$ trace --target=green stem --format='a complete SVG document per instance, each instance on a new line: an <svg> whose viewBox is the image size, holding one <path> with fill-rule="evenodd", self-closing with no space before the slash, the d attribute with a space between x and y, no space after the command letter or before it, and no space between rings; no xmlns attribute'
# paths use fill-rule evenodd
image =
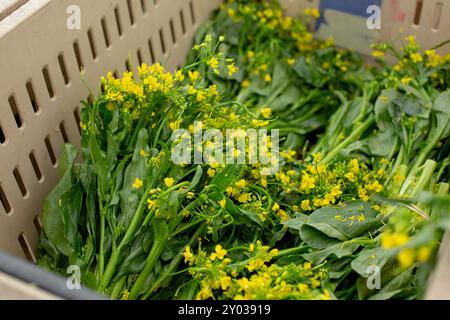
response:
<svg viewBox="0 0 450 320"><path fill-rule="evenodd" d="M303 244L299 246L299 247L287 249L279 251L278 255L274 258L278 259L285 256L300 252L302 252L309 249L308 246L303 246Z"/></svg>
<svg viewBox="0 0 450 320"><path fill-rule="evenodd" d="M121 257L122 249L130 240L134 236L137 229L142 219L143 214L146 208L146 203L148 195L152 187L149 187L144 193L143 197L142 197L132 221L124 237L121 241L116 250L112 252L111 257L102 278L100 283L97 288L98 291L102 293L106 290L113 276L117 266L117 264Z"/></svg>
<svg viewBox="0 0 450 320"><path fill-rule="evenodd" d="M151 294L159 287L161 283L167 279L174 271L175 269L179 264L183 256L183 255L185 248L184 248L178 252L177 256L173 259L164 273L158 277L158 278L150 287L148 291L144 294L143 298L144 300L148 299ZM206 228L206 225L202 225L192 237L187 245L188 246L192 246L197 239L203 234Z"/></svg>
<svg viewBox="0 0 450 320"><path fill-rule="evenodd" d="M105 229L105 215L104 208L102 202L102 201L99 202L100 210L100 243L99 254L98 275L100 280L103 276L105 260L104 255L105 251L104 249Z"/></svg>
<svg viewBox="0 0 450 320"><path fill-rule="evenodd" d="M154 266L158 260L164 248L165 244L165 240L160 241L157 237L152 247L151 251L147 259L146 265L139 275L130 292L130 296L129 296L131 300L136 300L140 296L142 288L145 282L146 282L152 271Z"/></svg>
<svg viewBox="0 0 450 320"><path fill-rule="evenodd" d="M428 156L428 155L431 151L436 145L439 141L444 133L450 120L447 120L447 121L446 125L443 125L441 130L438 132L434 134L432 138L427 140L426 147L424 148L415 162L415 163L411 170L411 174L415 174L415 170L420 167Z"/></svg>
<svg viewBox="0 0 450 320"><path fill-rule="evenodd" d="M111 297L112 299L116 299L120 298L121 294L123 293L123 289L127 278L128 277L124 276L120 278L114 285L111 292Z"/></svg>
<svg viewBox="0 0 450 320"><path fill-rule="evenodd" d="M373 118L369 118L363 123L355 130L342 142L335 148L324 157L320 164L326 164L335 158L339 153L339 152L361 136L375 121Z"/></svg>
<svg viewBox="0 0 450 320"><path fill-rule="evenodd" d="M412 198L416 197L419 193L423 191L430 182L434 171L437 165L436 161L431 160L427 160L425 163L424 168L420 177L415 187L411 193Z"/></svg>

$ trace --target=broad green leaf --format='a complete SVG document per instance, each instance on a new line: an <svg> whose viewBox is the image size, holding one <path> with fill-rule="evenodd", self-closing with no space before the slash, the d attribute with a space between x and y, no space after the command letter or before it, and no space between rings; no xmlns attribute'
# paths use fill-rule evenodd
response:
<svg viewBox="0 0 450 320"><path fill-rule="evenodd" d="M289 228L296 230L300 230L303 225L308 221L309 217L309 216L306 215L301 213L296 213L295 217L291 219L284 222L283 221L283 225L287 226Z"/></svg>
<svg viewBox="0 0 450 320"><path fill-rule="evenodd" d="M371 275L369 267L374 266L378 266L381 270L390 259L394 256L394 251L384 249L380 247L376 248L370 248L372 249L367 248L360 252L356 258L352 261L351 265L354 271L355 271L363 277L367 278Z"/></svg>
<svg viewBox="0 0 450 320"><path fill-rule="evenodd" d="M72 171L78 152L74 146L66 144L64 147L63 153L60 162L61 170L63 170L61 179L54 189L50 193L44 202L43 209L43 229L50 243L56 247L60 252L66 256L69 256L73 251L69 243L66 238L66 227L63 218L63 213L60 206L61 197L71 189L74 183Z"/></svg>
<svg viewBox="0 0 450 320"><path fill-rule="evenodd" d="M320 231L315 228L308 225L309 224L304 224L300 230L300 238L311 247L315 249L324 249L329 247L340 243L340 241L334 238L329 237Z"/></svg>
<svg viewBox="0 0 450 320"><path fill-rule="evenodd" d="M352 254L359 248L360 244L349 241L339 243L328 247L322 250L302 255L305 259L314 263L315 264L320 264L328 258L328 257L333 256L339 259L346 257Z"/></svg>
<svg viewBox="0 0 450 320"><path fill-rule="evenodd" d="M413 281L412 277L412 273L415 267L409 268L393 279L388 283L383 285L381 289L375 294L368 299L373 300L387 300L391 298L405 290L405 287L409 285Z"/></svg>
<svg viewBox="0 0 450 320"><path fill-rule="evenodd" d="M378 213L372 208L370 203L359 201L353 201L355 202L345 203L338 206L330 207L324 207L317 210L311 215L308 224L312 225L319 224L321 225L326 224L341 232L334 234L334 230L329 228L321 227L324 232L328 230L328 236L335 237L342 240L345 240L340 234L348 239L352 239L366 235L370 231L374 231L382 225Z"/></svg>

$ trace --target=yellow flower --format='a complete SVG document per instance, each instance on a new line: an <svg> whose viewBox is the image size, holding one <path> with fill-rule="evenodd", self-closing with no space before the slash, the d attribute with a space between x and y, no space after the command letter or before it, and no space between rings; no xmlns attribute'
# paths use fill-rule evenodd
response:
<svg viewBox="0 0 450 320"><path fill-rule="evenodd" d="M394 182L396 185L400 185L405 179L406 178L399 173L401 172L397 172L395 176L394 177Z"/></svg>
<svg viewBox="0 0 450 320"><path fill-rule="evenodd" d="M306 262L303 264L303 268L306 270L308 270L312 268L312 264L310 262Z"/></svg>
<svg viewBox="0 0 450 320"><path fill-rule="evenodd" d="M302 177L300 188L301 190L306 191L308 192L309 190L314 189L316 185L315 186L316 179L308 174L309 173L304 173Z"/></svg>
<svg viewBox="0 0 450 320"><path fill-rule="evenodd" d="M291 17L287 17L282 20L282 28L285 30L290 30L293 24L293 18Z"/></svg>
<svg viewBox="0 0 450 320"><path fill-rule="evenodd" d="M413 250L409 248L408 248L406 249L401 250L397 257L398 262L399 262L401 267L403 268L407 268L414 264L415 258L415 254Z"/></svg>
<svg viewBox="0 0 450 320"><path fill-rule="evenodd" d="M272 112L273 111L269 108L267 107L261 110L261 114L264 118L268 119L266 118L269 118Z"/></svg>
<svg viewBox="0 0 450 320"><path fill-rule="evenodd" d="M191 82L193 82L197 81L200 77L200 73L197 71L189 71L188 74L189 77Z"/></svg>
<svg viewBox="0 0 450 320"><path fill-rule="evenodd" d="M317 207L321 207L322 205L322 199L318 198L314 200L314 206Z"/></svg>
<svg viewBox="0 0 450 320"><path fill-rule="evenodd" d="M247 53L247 59L249 60L253 59L255 55L254 51L249 50Z"/></svg>
<svg viewBox="0 0 450 320"><path fill-rule="evenodd" d="M254 125L256 127L264 127L268 125L269 123L269 121L265 121L254 119L252 121L252 125Z"/></svg>
<svg viewBox="0 0 450 320"><path fill-rule="evenodd" d="M175 181L173 178L169 177L167 178L165 178L164 181L166 186L170 188L171 187L174 185Z"/></svg>
<svg viewBox="0 0 450 320"><path fill-rule="evenodd" d="M143 187L143 181L141 179L137 178L136 178L132 186L135 189L139 189Z"/></svg>
<svg viewBox="0 0 450 320"><path fill-rule="evenodd" d="M325 289L323 294L322 295L323 300L331 300L332 298L330 293L328 289Z"/></svg>
<svg viewBox="0 0 450 320"><path fill-rule="evenodd" d="M221 285L221 289L225 291L226 290L231 286L232 282L231 277L227 276L226 277L222 277L220 280Z"/></svg>
<svg viewBox="0 0 450 320"><path fill-rule="evenodd" d="M373 57L380 58L384 57L384 53L383 51L375 50L377 51L373 51L372 54Z"/></svg>
<svg viewBox="0 0 450 320"><path fill-rule="evenodd" d="M234 18L236 14L234 9L230 8L228 8L227 12L230 17Z"/></svg>
<svg viewBox="0 0 450 320"><path fill-rule="evenodd" d="M212 168L208 168L207 173L209 177L214 177L216 175L216 171Z"/></svg>
<svg viewBox="0 0 450 320"><path fill-rule="evenodd" d="M197 94L197 89L193 86L189 85L188 88L188 93L189 95L193 95Z"/></svg>
<svg viewBox="0 0 450 320"><path fill-rule="evenodd" d="M185 263L192 262L194 262L194 256L192 252L191 251L190 246L187 246L185 249L184 253L183 254Z"/></svg>
<svg viewBox="0 0 450 320"><path fill-rule="evenodd" d="M266 74L264 78L264 81L269 82L273 81L272 80L272 78L270 74Z"/></svg>
<svg viewBox="0 0 450 320"><path fill-rule="evenodd" d="M148 205L148 210L150 210L155 207L156 203L156 201L148 199L147 201Z"/></svg>
<svg viewBox="0 0 450 320"><path fill-rule="evenodd" d="M143 157L148 157L149 156L145 151L144 149L140 149L140 156Z"/></svg>
<svg viewBox="0 0 450 320"><path fill-rule="evenodd" d="M275 203L272 207L272 211L276 212L276 211L280 210L280 208L279 204Z"/></svg>
<svg viewBox="0 0 450 320"><path fill-rule="evenodd" d="M313 209L311 208L310 204L310 200L303 200L301 203L301 209L305 211L309 211Z"/></svg>
<svg viewBox="0 0 450 320"><path fill-rule="evenodd" d="M192 192L188 192L186 196L187 200L188 198L189 200L194 198L195 196L196 195Z"/></svg>
<svg viewBox="0 0 450 320"><path fill-rule="evenodd" d="M411 35L410 35L406 37L405 36L405 40L406 40L411 44L415 44L416 39L415 36Z"/></svg>
<svg viewBox="0 0 450 320"><path fill-rule="evenodd" d="M412 78L408 76L404 76L401 80L402 84L407 85L409 85L410 81L411 83Z"/></svg>
<svg viewBox="0 0 450 320"><path fill-rule="evenodd" d="M169 123L169 126L172 131L178 130L180 127L180 125L182 121L182 119L178 119L178 120Z"/></svg>
<svg viewBox="0 0 450 320"><path fill-rule="evenodd" d="M253 252L255 248L254 244L253 243L249 245L249 252Z"/></svg>
<svg viewBox="0 0 450 320"><path fill-rule="evenodd" d="M144 63L140 66L138 66L138 73L140 77L142 77L146 75L146 74L149 70L148 65L145 63Z"/></svg>
<svg viewBox="0 0 450 320"><path fill-rule="evenodd" d="M426 50L425 53L428 57L432 57L436 56L436 53L435 49L431 49L433 50Z"/></svg>
<svg viewBox="0 0 450 320"><path fill-rule="evenodd" d="M197 300L205 300L211 297L213 297L213 294L210 288L208 287L203 287L199 293L197 294L196 299Z"/></svg>
<svg viewBox="0 0 450 320"><path fill-rule="evenodd" d="M369 199L368 194L367 196L367 192L364 188L360 187L358 189L358 195L360 199L364 201L368 201Z"/></svg>
<svg viewBox="0 0 450 320"><path fill-rule="evenodd" d="M228 74L230 77L236 73L236 71L237 73L239 69L236 67L234 63L233 63L229 65L228 66Z"/></svg>
<svg viewBox="0 0 450 320"><path fill-rule="evenodd" d="M250 81L246 79L246 80L243 81L241 85L244 89L249 87L250 85Z"/></svg>
<svg viewBox="0 0 450 320"><path fill-rule="evenodd" d="M381 235L381 243L382 247L386 249L390 249L401 246L405 244L409 241L409 236L405 234L401 233L390 233L386 232Z"/></svg>
<svg viewBox="0 0 450 320"><path fill-rule="evenodd" d="M80 128L82 131L86 131L88 127L87 126L87 125L82 122L79 123Z"/></svg>
<svg viewBox="0 0 450 320"><path fill-rule="evenodd" d="M246 187L247 181L244 179L240 179L242 180L237 181L235 184L236 187L242 189Z"/></svg>
<svg viewBox="0 0 450 320"><path fill-rule="evenodd" d="M289 220L290 217L287 214L284 210L278 210L277 214L278 216L281 220L281 221L285 221Z"/></svg>
<svg viewBox="0 0 450 320"><path fill-rule="evenodd" d="M127 290L125 290L122 295L121 300L129 300L129 291Z"/></svg>
<svg viewBox="0 0 450 320"><path fill-rule="evenodd" d="M219 201L219 204L222 209L225 208L226 204L226 199L223 199Z"/></svg>
<svg viewBox="0 0 450 320"><path fill-rule="evenodd" d="M223 245L218 244L217 246L216 244L215 251L216 256L219 260L223 260L224 258L227 254L227 250L223 249L222 246Z"/></svg>
<svg viewBox="0 0 450 320"><path fill-rule="evenodd" d="M206 96L204 92L202 91L198 91L197 93L196 100L197 102L201 102L205 100L206 98Z"/></svg>
<svg viewBox="0 0 450 320"><path fill-rule="evenodd" d="M318 288L320 285L320 281L316 279L312 279L310 280L311 282L311 286L315 288Z"/></svg>
<svg viewBox="0 0 450 320"><path fill-rule="evenodd" d="M311 16L317 19L320 18L320 11L316 8L307 8L304 10L304 14L308 16Z"/></svg>
<svg viewBox="0 0 450 320"><path fill-rule="evenodd" d="M287 63L292 66L296 61L295 59L289 59L288 58Z"/></svg>
<svg viewBox="0 0 450 320"><path fill-rule="evenodd" d="M350 182L354 182L355 180L355 176L353 172L349 172L344 175Z"/></svg>
<svg viewBox="0 0 450 320"><path fill-rule="evenodd" d="M320 12L317 8L313 8L311 11L311 15L315 18L317 19L320 18Z"/></svg>
<svg viewBox="0 0 450 320"><path fill-rule="evenodd" d="M182 71L180 70L178 71L177 71L175 75L175 79L177 82L181 82L184 81L185 77Z"/></svg>
<svg viewBox="0 0 450 320"><path fill-rule="evenodd" d="M319 163L321 160L322 156L320 152L313 154L313 156L314 162Z"/></svg>
<svg viewBox="0 0 450 320"><path fill-rule="evenodd" d="M215 57L213 57L208 61L208 65L214 70L214 72L218 73L219 62L217 58Z"/></svg>
<svg viewBox="0 0 450 320"><path fill-rule="evenodd" d="M412 61L415 63L418 63L423 61L423 59L420 53L412 53L410 56Z"/></svg>
<svg viewBox="0 0 450 320"><path fill-rule="evenodd" d="M240 195L237 200L241 203L246 203L251 201L251 195L248 193L244 193Z"/></svg>
<svg viewBox="0 0 450 320"><path fill-rule="evenodd" d="M354 174L358 174L359 173L359 169L360 169L359 163L357 159L353 159L349 161L351 162L349 164L350 168L350 171L354 173Z"/></svg>
<svg viewBox="0 0 450 320"><path fill-rule="evenodd" d="M431 255L431 248L427 246L423 246L418 250L417 257L418 261L422 262L423 263L428 261Z"/></svg>

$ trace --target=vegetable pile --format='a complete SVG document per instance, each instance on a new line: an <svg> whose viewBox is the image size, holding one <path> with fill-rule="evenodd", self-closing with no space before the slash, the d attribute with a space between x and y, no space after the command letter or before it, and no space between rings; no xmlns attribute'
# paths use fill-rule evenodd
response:
<svg viewBox="0 0 450 320"><path fill-rule="evenodd" d="M229 0L198 32L193 49L185 66L172 74L159 64L139 66L137 73L127 72L118 80L111 73L101 80L103 92L82 109L81 152L67 144L61 162L61 179L44 204L39 266L63 274L71 264L81 268L83 284L116 299L416 299L424 295L443 233L450 228L449 166L450 162L450 56L439 56L434 48L422 53L413 36L406 37L401 50L385 43L374 44L375 66L369 66L357 54L334 46L332 40L315 40L306 25L320 16L317 9L307 9L301 19L285 17L277 1L233 1ZM222 143L205 139L196 151L204 155L202 164L190 158L182 164L174 163L172 155L177 145L196 132L198 128L223 133L233 128L236 136L249 130L279 130L279 152L274 151L270 135L265 140L266 151L279 158L279 168L275 174L263 174L263 163L225 163L210 151ZM231 146L235 157L251 148L249 141L243 148ZM386 63L385 54L396 58L396 65Z"/></svg>

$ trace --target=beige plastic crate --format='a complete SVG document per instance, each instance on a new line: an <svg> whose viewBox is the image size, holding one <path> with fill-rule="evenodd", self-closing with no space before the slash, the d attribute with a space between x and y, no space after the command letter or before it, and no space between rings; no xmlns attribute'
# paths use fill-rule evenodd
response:
<svg viewBox="0 0 450 320"><path fill-rule="evenodd" d="M79 127L80 101L87 98L88 92L80 77L81 68L85 81L91 89L97 88L100 77L110 70L119 75L127 69L127 62L130 55L135 65L142 62L152 63L159 60L172 70L183 64L186 55L190 49L196 29L222 1L217 0L0 0L0 249L35 262L38 239L41 228L39 217L43 201L58 179L58 159L64 141L79 145ZM374 39L389 39L402 26L407 33L415 34L425 46L434 45L449 35L450 0L430 0L420 1L421 23L417 24L417 0L383 0L383 30L364 33L363 37L349 33L354 43L364 42L359 51L365 52L368 43ZM309 7L319 7L320 0L281 0L287 12L294 15ZM81 14L81 30L68 30L66 23L70 14L66 11L73 5L79 6ZM338 39L338 44L348 47L349 39L338 26L328 32ZM437 3L442 4L439 28L432 28L436 10ZM404 15L401 22L390 11L395 4ZM333 12L324 10L325 17L334 17ZM450 289L447 285L446 295L450 298ZM2 291L2 281L0 277L0 291Z"/></svg>

